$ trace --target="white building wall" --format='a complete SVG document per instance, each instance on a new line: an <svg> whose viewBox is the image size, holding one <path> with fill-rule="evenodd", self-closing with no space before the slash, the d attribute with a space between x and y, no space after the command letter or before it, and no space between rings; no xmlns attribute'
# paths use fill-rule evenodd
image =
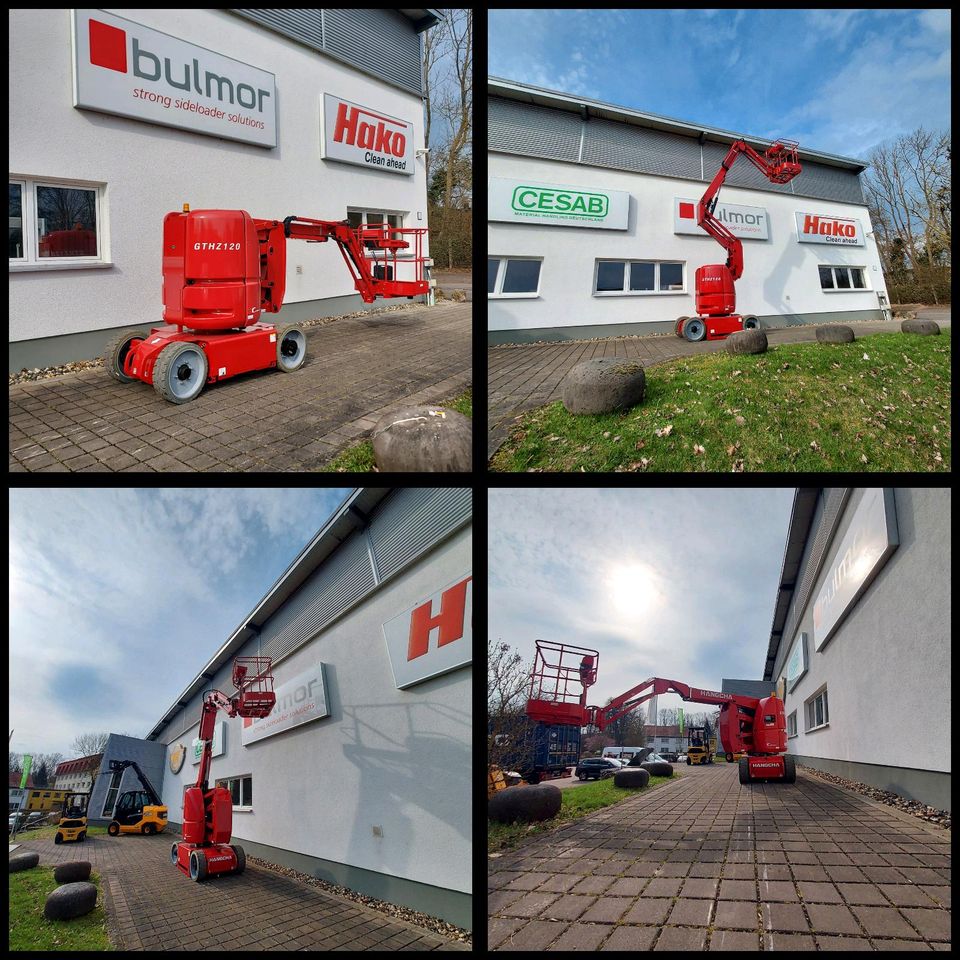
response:
<svg viewBox="0 0 960 960"><path fill-rule="evenodd" d="M539 296L535 299L488 299L488 327L492 331L660 322L695 313L695 272L700 265L725 262L724 250L713 238L674 234L674 198L700 199L705 187L703 183L490 152L489 176L628 192L631 196L627 231L489 222L489 257L543 257ZM851 311L878 311L877 291L887 292L866 206L726 187L721 190L721 202L762 207L768 211L769 241L744 239L744 273L736 285L738 311L747 315L796 317ZM667 259L685 263L685 291L649 295L595 296L593 290L596 259ZM860 219L865 236L864 248L798 242L794 212L799 211ZM867 291L821 291L817 266L821 264L864 266Z"/></svg>
<svg viewBox="0 0 960 960"><path fill-rule="evenodd" d="M118 15L276 74L278 147L269 149L72 107L71 11L66 9L18 9L10 12L10 175L106 185L100 240L111 267L10 272L10 341L15 341L162 322L161 267L163 216L189 202L192 209L244 209L256 218L281 218L291 215L333 220L345 219L348 206L404 213L404 226L427 227L425 166L417 157L414 176L386 173L320 159L320 107L324 91L414 123L415 148L423 148L423 113L420 99L226 12L203 9L109 10ZM336 244L287 243L286 303L309 301L356 293Z"/></svg>
<svg viewBox="0 0 960 960"><path fill-rule="evenodd" d="M950 772L950 519L951 499L949 489L896 488L895 495L900 544L826 645L816 652L813 642L813 605L864 490L856 488L850 496L802 618L789 642L791 648L800 632L808 633L809 670L785 699L786 714L797 711L798 736L788 739L788 752L802 756L942 772ZM830 725L804 733L804 703L826 683Z"/></svg>
<svg viewBox="0 0 960 960"><path fill-rule="evenodd" d="M274 668L276 687L320 661L326 664L326 684L331 716L243 747L240 738L242 719L217 715L225 724L225 754L212 760L210 780L252 774L253 812L234 812L233 837L466 893L471 890L471 808L472 800L471 669L463 668L404 690L396 688L381 626L471 569L471 539L469 527L447 541ZM198 768L187 757L178 776L170 772L169 757L178 742L190 747L199 730L196 724L169 744L162 794L172 821L182 822L182 790L195 780ZM373 825L383 827L383 838L373 837Z"/></svg>

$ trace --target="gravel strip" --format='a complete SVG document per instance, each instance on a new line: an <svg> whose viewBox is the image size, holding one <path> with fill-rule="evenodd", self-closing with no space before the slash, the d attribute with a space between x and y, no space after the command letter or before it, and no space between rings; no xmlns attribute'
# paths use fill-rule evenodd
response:
<svg viewBox="0 0 960 960"><path fill-rule="evenodd" d="M44 368L23 369L16 373L9 373L8 387L20 383L44 380L71 373L103 366L103 357L99 357L88 360L81 360ZM370 310L357 311L349 314L330 317L315 318L300 322L303 327L312 327L326 325L342 319L348 319L408 309L412 306L420 306L420 304L403 303Z"/></svg>
<svg viewBox="0 0 960 960"><path fill-rule="evenodd" d="M951 816L949 812L930 807L918 801L906 799L892 792L882 790L864 783L843 778L806 765L796 764L797 768L825 780L847 788L880 802L897 808L918 818L941 826L947 829L951 829Z"/></svg>
<svg viewBox="0 0 960 960"><path fill-rule="evenodd" d="M417 912L411 909L364 895L352 890L302 873L291 868L282 866L248 855L247 862L251 863L350 900L364 905L389 916L406 921L427 929L449 940L472 944L472 934L468 931L435 917Z"/></svg>

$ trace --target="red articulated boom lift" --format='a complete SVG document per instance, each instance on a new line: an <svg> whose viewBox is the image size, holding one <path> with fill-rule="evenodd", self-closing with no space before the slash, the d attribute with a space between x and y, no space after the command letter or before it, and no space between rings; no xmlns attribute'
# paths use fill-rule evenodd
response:
<svg viewBox="0 0 960 960"><path fill-rule="evenodd" d="M797 142L784 140L776 141L761 155L741 139L731 145L715 176L697 206L697 223L727 251L727 264L712 264L699 267L696 272L696 309L699 316L679 318L676 323L676 334L692 341L723 339L739 330L760 326L756 316L742 316L736 313L735 281L743 274L743 258L742 243L714 214L719 192L738 154L742 153L773 183L786 184L801 172Z"/></svg>
<svg viewBox="0 0 960 960"><path fill-rule="evenodd" d="M324 221L289 215L284 221L255 219L243 210L190 210L186 203L182 213L172 212L164 217L162 271L165 326L152 328L150 334L127 330L108 344L104 361L109 373L123 384L137 379L152 385L161 397L176 404L193 400L207 384L255 370L274 368L290 373L302 367L306 354L306 339L302 326L260 322L262 313L276 313L282 308L286 273L286 239L291 238L319 244L330 240L337 244L363 302L372 303L379 297L411 297L429 292L422 242L428 228L400 228L387 225L354 228L346 221ZM400 271L412 274L412 278L398 279Z"/></svg>
<svg viewBox="0 0 960 960"><path fill-rule="evenodd" d="M203 698L201 722L198 737L204 743L196 784L185 790L183 801L183 839L174 843L171 849L171 861L183 873L198 882L210 876L228 873L241 873L245 868L245 855L242 847L229 844L232 831L232 799L230 791L222 787L209 788L207 779L210 767L213 737L217 710L222 709L230 716L261 718L270 714L276 702L271 671L271 659L260 657L238 657L234 662L232 678L237 691L231 699L216 689L206 691Z"/></svg>
<svg viewBox="0 0 960 960"><path fill-rule="evenodd" d="M796 774L794 757L785 754L787 737L783 702L777 697L757 698L694 688L676 681L657 678L645 680L602 707L586 706L588 688L596 681L599 657L596 650L538 640L526 712L531 719L549 724L593 725L602 731L610 724L656 695L673 691L686 701L721 705L719 730L730 761L734 753L742 751L747 754L739 763L740 784L757 780L795 783Z"/></svg>

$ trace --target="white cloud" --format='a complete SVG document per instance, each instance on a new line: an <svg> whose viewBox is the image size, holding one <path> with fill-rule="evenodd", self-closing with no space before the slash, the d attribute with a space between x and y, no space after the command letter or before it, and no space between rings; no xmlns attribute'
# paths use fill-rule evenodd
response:
<svg viewBox="0 0 960 960"><path fill-rule="evenodd" d="M921 11L918 15L918 20L922 26L931 31L938 34L949 34L951 23L951 11L947 9L932 9Z"/></svg>

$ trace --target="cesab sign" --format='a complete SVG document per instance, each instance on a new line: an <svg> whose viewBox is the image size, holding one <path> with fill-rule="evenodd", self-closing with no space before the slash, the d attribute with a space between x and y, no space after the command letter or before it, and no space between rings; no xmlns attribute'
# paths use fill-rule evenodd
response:
<svg viewBox="0 0 960 960"><path fill-rule="evenodd" d="M276 86L273 74L141 25L98 10L74 10L72 25L74 72L74 106L183 129L197 133L269 147L276 147Z"/></svg>
<svg viewBox="0 0 960 960"><path fill-rule="evenodd" d="M408 175L414 174L414 129L411 123L389 116L381 111L352 103L325 93L323 99L323 111L322 126L323 132L321 156L325 159L358 165L386 172Z"/></svg>
<svg viewBox="0 0 960 960"><path fill-rule="evenodd" d="M626 230L628 226L629 194L624 192L499 178L490 178L488 193L488 220L607 229Z"/></svg>
<svg viewBox="0 0 960 960"><path fill-rule="evenodd" d="M736 236L743 239L756 239L765 240L769 238L767 213L765 209L757 207L718 203L712 214ZM706 232L697 224L697 201L688 199L674 198L674 233L707 236Z"/></svg>
<svg viewBox="0 0 960 960"><path fill-rule="evenodd" d="M397 688L404 689L434 677L470 664L472 660L472 576L466 575L436 592L398 616L383 624L383 630Z"/></svg>
<svg viewBox="0 0 960 960"><path fill-rule="evenodd" d="M325 688L324 663L318 663L308 670L287 681L276 688L276 702L271 714L263 718L243 718L241 741L244 746L304 724L330 715Z"/></svg>
<svg viewBox="0 0 960 960"><path fill-rule="evenodd" d="M212 741L211 757L221 756L224 752L224 722L220 721L214 725L214 733ZM192 742L192 748L193 752L192 759L192 764L199 764L201 760L203 751L203 741L196 737Z"/></svg>
<svg viewBox="0 0 960 960"><path fill-rule="evenodd" d="M862 229L859 220L799 212L795 212L799 242L804 242L851 246L864 246Z"/></svg>

